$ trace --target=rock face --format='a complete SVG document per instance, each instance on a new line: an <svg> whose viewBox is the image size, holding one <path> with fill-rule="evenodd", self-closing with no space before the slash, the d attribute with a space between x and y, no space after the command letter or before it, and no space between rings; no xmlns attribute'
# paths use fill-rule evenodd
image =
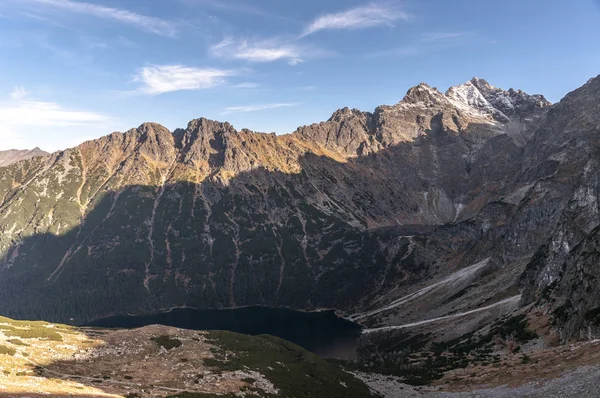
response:
<svg viewBox="0 0 600 398"><path fill-rule="evenodd" d="M481 307L524 292L523 302L539 302L538 291L564 277L570 251L598 226L597 183L600 78L594 79L553 106L541 96L494 87L476 78L443 93L423 83L409 90L399 104L379 107L372 113L346 108L336 111L328 121L302 127L292 134L281 136L236 130L229 124L199 118L173 133L152 122L127 132L113 134L49 156L20 162L3 169L0 178L0 312L10 316L80 322L121 312L140 313L178 306L217 308L251 305L287 306L304 309L330 307L348 312L377 310L364 321L374 326L416 321ZM443 280L444 292L429 295L414 312L410 306L386 306L422 288L424 283ZM485 260L472 274L460 271Z"/></svg>
<svg viewBox="0 0 600 398"><path fill-rule="evenodd" d="M600 181L598 173L600 159L598 151L600 147L600 78L595 78L579 89L569 94L548 113L546 127L539 133L540 154L558 163L553 178L547 183L556 207L552 212L557 221L548 232L545 240L530 261L522 279L525 301L535 303L546 312L552 314L553 320L563 339L575 337L584 338L596 338L599 334L599 288L597 276L598 265L596 248L598 244L598 227L600 223ZM535 157L531 155L531 162L536 161Z"/></svg>
<svg viewBox="0 0 600 398"><path fill-rule="evenodd" d="M20 161L30 159L36 157L41 157L49 155L48 153L36 147L32 150L12 150L0 151L0 167L4 167Z"/></svg>

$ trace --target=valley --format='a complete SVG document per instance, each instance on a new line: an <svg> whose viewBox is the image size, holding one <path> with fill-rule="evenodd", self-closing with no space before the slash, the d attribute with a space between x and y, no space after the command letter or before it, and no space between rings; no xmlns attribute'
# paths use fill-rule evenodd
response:
<svg viewBox="0 0 600 398"><path fill-rule="evenodd" d="M92 396L117 396L142 392L146 397L173 394L236 394L242 390L268 396L295 396L291 391L330 389L327 396L368 396L392 385L413 396L446 396L489 388L507 396L540 380L580 376L578 368L599 366L596 339L600 337L597 248L600 214L599 183L600 77L596 77L555 104L519 90L502 90L477 77L444 93L424 83L410 89L400 102L367 112L343 107L326 121L302 127L286 135L258 133L203 118L190 121L185 129L170 130L151 122L123 133L117 132L69 149L17 161L0 168L0 314L16 319L40 320L87 327L44 325L35 328L67 342L59 345L42 335L20 347L10 342L11 333L23 334L34 324L3 321L4 360L24 375L7 374L0 384L16 389L23 376L40 390L81 387ZM293 387L280 381L284 370L291 373ZM254 337L214 331L224 328ZM186 346L165 348L173 339Z"/></svg>

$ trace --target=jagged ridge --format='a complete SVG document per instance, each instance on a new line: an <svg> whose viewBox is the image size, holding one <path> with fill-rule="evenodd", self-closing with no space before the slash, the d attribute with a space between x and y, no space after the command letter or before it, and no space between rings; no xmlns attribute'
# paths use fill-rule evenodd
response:
<svg viewBox="0 0 600 398"><path fill-rule="evenodd" d="M588 110L597 105L588 85L552 107L544 98L513 90L502 91L477 78L444 94L424 84L411 88L399 104L379 107L372 113L341 108L326 122L302 127L288 136L236 131L231 125L198 118L173 134L160 125L148 123L125 133L116 133L46 157L12 164L0 177L0 252L0 310L10 315L61 320L72 318L81 321L118 312L144 312L181 305L212 308L257 304L312 308L323 306L345 309L373 308L409 294L420 281L435 279L490 257L490 272L485 283L460 295L450 291L423 303L418 315L400 307L368 321L373 325L412 321L476 307L482 302L492 302L516 287L528 261L554 230L575 192L592 183L595 160L585 154L593 152L597 114ZM578 145L564 146L566 132L578 131ZM58 309L52 300L69 303Z"/></svg>

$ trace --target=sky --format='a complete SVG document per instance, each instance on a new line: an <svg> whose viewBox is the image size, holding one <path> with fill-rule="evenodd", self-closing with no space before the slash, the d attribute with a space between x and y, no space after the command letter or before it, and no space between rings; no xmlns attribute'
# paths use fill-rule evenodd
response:
<svg viewBox="0 0 600 398"><path fill-rule="evenodd" d="M346 106L371 112L378 105L398 103L409 88L423 81L443 91L477 76L499 87L521 89L530 93L541 93L554 102L600 73L600 0L514 0L492 1L470 0L304 0L0 0L0 150L40 147L51 152L117 131L124 131L149 121L160 123L173 130L198 117L230 122L236 127L281 134L292 132L299 126L328 119L336 109Z"/></svg>

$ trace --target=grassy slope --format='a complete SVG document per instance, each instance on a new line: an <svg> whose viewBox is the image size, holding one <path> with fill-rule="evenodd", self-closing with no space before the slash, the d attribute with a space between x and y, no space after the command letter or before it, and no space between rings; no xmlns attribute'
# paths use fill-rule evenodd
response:
<svg viewBox="0 0 600 398"><path fill-rule="evenodd" d="M15 394L29 391L28 386L44 377L35 391L57 393L61 392L78 393L88 392L100 396L136 396L129 379L122 381L119 373L100 379L100 375L105 375L108 368L121 369L123 363L140 363L141 355L159 361L154 364L160 368L188 369L188 373L208 375L205 383L213 383L210 375L223 375L227 381L237 371L254 371L259 373L279 391L276 396L256 387L261 384L247 376L232 391L238 392L237 387L261 397L308 398L312 397L345 398L359 398L372 396L364 383L342 370L338 365L330 363L290 342L268 335L250 336L224 331L202 332L157 326L127 331L106 330L103 336L104 342L86 334L86 330L42 322L18 321L0 317L0 378L11 385ZM237 395L219 395L200 393L182 378L164 374L157 384L181 389L190 392L172 393L174 397L191 398L228 397ZM83 367L76 361L71 363L71 357L82 350L89 351L89 362ZM154 386L144 384L144 380L136 377L140 396L145 396L143 390ZM174 366L181 361L182 351L191 350L198 355L188 354L180 367ZM167 356L158 347L167 349ZM94 357L93 352L105 354ZM142 348L141 353L136 353L137 348ZM69 375L80 375L76 379ZM101 330L95 328L96 335Z"/></svg>
<svg viewBox="0 0 600 398"><path fill-rule="evenodd" d="M265 375L275 386L280 391L278 396L293 398L327 397L332 398L361 398L371 396L369 389L360 381L336 366L290 342L269 335L249 336L223 331L213 331L208 334L207 341L219 348L215 353L215 359L206 360L205 364L219 369L223 371L231 371L247 369L255 370ZM184 398L201 397L210 397L206 395L181 394L175 396ZM226 352L235 352L235 357L226 357Z"/></svg>

